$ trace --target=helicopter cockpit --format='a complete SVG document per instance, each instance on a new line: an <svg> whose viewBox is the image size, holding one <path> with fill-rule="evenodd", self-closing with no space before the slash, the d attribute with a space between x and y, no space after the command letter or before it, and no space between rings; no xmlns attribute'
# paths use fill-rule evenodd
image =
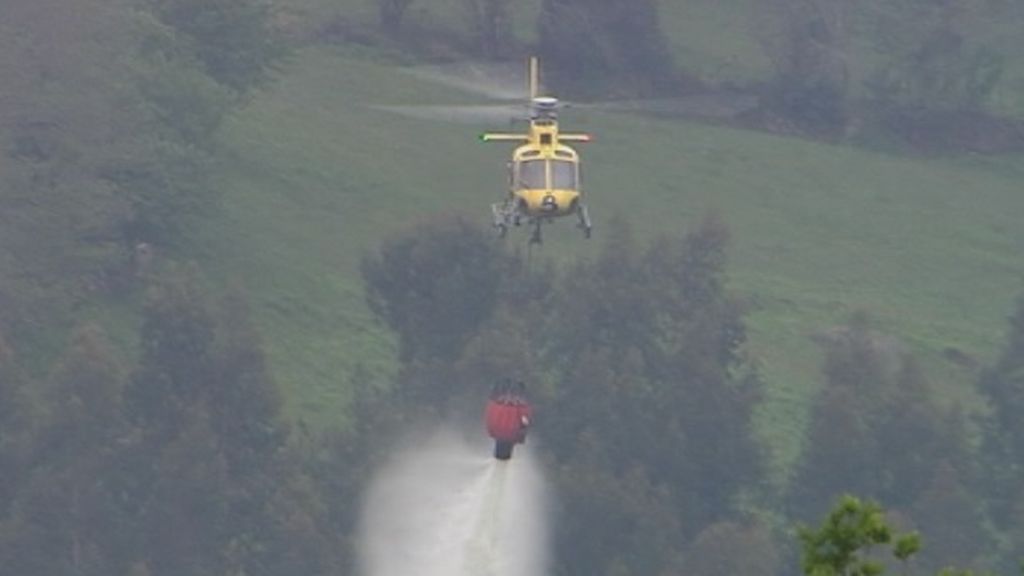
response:
<svg viewBox="0 0 1024 576"><path fill-rule="evenodd" d="M530 159L516 162L513 178L513 184L516 189L549 189L578 190L578 164L569 160L553 159Z"/></svg>

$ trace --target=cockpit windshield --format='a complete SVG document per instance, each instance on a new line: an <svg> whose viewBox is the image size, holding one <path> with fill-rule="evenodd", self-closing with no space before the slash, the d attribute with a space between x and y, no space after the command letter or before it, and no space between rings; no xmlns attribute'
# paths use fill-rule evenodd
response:
<svg viewBox="0 0 1024 576"><path fill-rule="evenodd" d="M549 160L538 159L520 161L518 165L517 184L519 189L543 189L547 188L576 190L578 185L576 165L572 162L565 160ZM549 187L546 171L550 162L551 179Z"/></svg>
<svg viewBox="0 0 1024 576"><path fill-rule="evenodd" d="M576 167L573 162L562 160L551 160L551 168L552 188L557 189L569 189L573 190L577 188L577 177Z"/></svg>
<svg viewBox="0 0 1024 576"><path fill-rule="evenodd" d="M537 159L539 160L526 160L519 163L518 170L518 187L521 189L541 189L546 188L545 160Z"/></svg>

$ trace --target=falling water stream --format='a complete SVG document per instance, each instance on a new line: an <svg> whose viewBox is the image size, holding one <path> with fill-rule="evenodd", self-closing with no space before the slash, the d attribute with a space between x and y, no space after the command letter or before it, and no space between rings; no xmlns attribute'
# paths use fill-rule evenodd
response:
<svg viewBox="0 0 1024 576"><path fill-rule="evenodd" d="M547 566L547 512L543 479L528 446L518 446L510 462L497 461L490 456L491 447L485 444L471 445L450 431L441 431L409 449L397 452L391 461L378 472L366 495L361 526L360 554L363 576L544 576Z"/></svg>

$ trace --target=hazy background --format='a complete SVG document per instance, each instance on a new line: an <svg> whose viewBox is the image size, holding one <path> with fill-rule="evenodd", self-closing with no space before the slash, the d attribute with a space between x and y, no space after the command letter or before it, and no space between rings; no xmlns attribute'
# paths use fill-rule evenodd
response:
<svg viewBox="0 0 1024 576"><path fill-rule="evenodd" d="M801 570L794 526L818 522L843 491L880 501L895 524L924 534L924 548L903 571L924 574L948 566L1012 573L1024 553L1024 407L1023 196L1024 7L1011 1L654 0L0 0L0 566L16 574L354 574L376 562L359 554L364 534L394 533L395 563L432 548L475 541L487 567L510 557L552 574L791 574ZM524 86L523 63L539 54L546 90L576 104L561 113L566 127L596 135L580 152L596 237L586 242L568 221L546 226L544 247L527 247L525 233L496 240L487 206L502 196L509 148L476 141L479 130L509 128L508 101L477 87ZM508 376L526 381L536 412L536 432L501 482L479 419L490 386ZM402 440L442 420L479 445ZM512 526L538 525L497 538L501 524L436 523L451 514L490 518L487 502ZM490 500L498 486L531 506ZM406 506L374 508L382 489ZM423 105L444 106L448 119L424 112Z"/></svg>

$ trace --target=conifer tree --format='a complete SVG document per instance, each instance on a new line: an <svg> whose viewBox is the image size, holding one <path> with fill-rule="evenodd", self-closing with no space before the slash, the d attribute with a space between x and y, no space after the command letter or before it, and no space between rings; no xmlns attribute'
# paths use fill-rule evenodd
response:
<svg viewBox="0 0 1024 576"><path fill-rule="evenodd" d="M451 396L453 379L452 367L462 354L467 343L486 320L494 313L504 278L514 266L512 257L504 253L489 233L461 218L457 217L420 223L404 234L387 241L376 254L368 255L362 261L362 273L371 310L397 334L399 346L399 359L403 365L399 392L408 401L423 407L436 406Z"/></svg>
<svg viewBox="0 0 1024 576"><path fill-rule="evenodd" d="M182 36L190 39L191 49L209 76L242 94L266 81L270 66L284 53L284 47L272 26L271 4L263 0L149 0L153 4L160 19Z"/></svg>
<svg viewBox="0 0 1024 576"><path fill-rule="evenodd" d="M133 377L127 392L129 414L147 438L153 438L159 445L182 428L188 413L215 385L216 373L215 341L216 323L210 304L199 282L199 273L195 267L174 267L155 280L148 290L140 336L141 358L139 370Z"/></svg>
<svg viewBox="0 0 1024 576"><path fill-rule="evenodd" d="M560 466L560 479L575 491L570 509L584 518L569 537L573 547L594 550L596 565L647 572L676 569L680 550L665 542L682 540L729 513L740 488L755 484L762 473L760 448L752 436L751 417L757 398L756 376L747 374L741 365L742 326L739 308L725 289L724 263L727 234L719 222L710 221L683 239L664 239L638 255L627 225L613 222L607 241L595 261L579 263L557 287L551 305L561 313L552 319L549 356L559 368L550 409L560 417L542 426ZM619 491L626 476L641 479L644 492L634 497L652 505L649 509ZM608 550L608 539L620 532L642 531L642 536L625 541L626 551ZM589 518L593 513L616 519L605 526ZM584 477L592 479L594 490L580 484ZM650 519L630 515L642 508Z"/></svg>
<svg viewBox="0 0 1024 576"><path fill-rule="evenodd" d="M920 494L912 506L911 513L916 525L926 534L927 540L919 559L927 572L932 573L951 566L968 567L978 567L977 561L987 542L991 542L984 527L978 500L968 489L956 467L950 461L940 461L930 484Z"/></svg>
<svg viewBox="0 0 1024 576"><path fill-rule="evenodd" d="M1024 483L1024 421L1019 417L1024 411L1024 294L1017 299L1015 311L1010 318L1005 347L995 365L983 373L980 382L980 391L992 410L983 423L983 438L981 459L984 470L982 485L990 500L989 505L993 519L1005 526L1010 520L1009 514L1013 507L1012 500L1020 486Z"/></svg>
<svg viewBox="0 0 1024 576"><path fill-rule="evenodd" d="M5 517L11 501L24 479L27 453L26 444L30 431L29 427L31 406L24 395L25 378L17 365L14 352L8 345L2 332L0 332L0 519Z"/></svg>
<svg viewBox="0 0 1024 576"><path fill-rule="evenodd" d="M972 458L960 409L941 410L932 397L931 387L916 359L901 350L897 342L870 329L867 317L857 313L848 325L834 331L826 346L823 370L827 381L813 405L806 444L790 489L790 504L797 517L805 519L821 514L837 495L847 492L883 500L892 507L907 510L931 484L941 462L953 462L964 473L970 475Z"/></svg>
<svg viewBox="0 0 1024 576"><path fill-rule="evenodd" d="M553 69L559 71L558 76L585 88L616 89L643 92L669 89L677 85L672 60L664 37L658 25L657 3L650 0L543 0L538 21L538 31L541 52Z"/></svg>
<svg viewBox="0 0 1024 576"><path fill-rule="evenodd" d="M153 576L191 572L262 574L272 566L284 570L333 567L337 555L319 530L324 524L318 495L287 448L288 430L282 419L279 393L269 373L261 346L239 293L217 301L207 295L195 270L173 269L158 279L151 291L142 328L142 361L130 385L132 418L140 433L124 462L133 475L129 491L132 509L140 529L138 547L145 552L140 559ZM295 556L298 539L307 555Z"/></svg>
<svg viewBox="0 0 1024 576"><path fill-rule="evenodd" d="M121 396L125 370L116 358L102 331L97 326L86 326L76 332L72 342L50 378L45 400L46 420L33 439L30 481L14 500L13 515L0 540L0 556L6 569L16 573L58 573L98 575L119 571L124 564L120 547L127 527L119 511L114 462L128 432L121 414Z"/></svg>
<svg viewBox="0 0 1024 576"><path fill-rule="evenodd" d="M774 542L769 531L764 525L754 522L737 522L723 521L707 526L688 546L683 567L685 573L694 576L715 576L726 574L733 576L758 576L764 574L776 574L780 565L780 555L778 551L778 544Z"/></svg>
<svg viewBox="0 0 1024 576"><path fill-rule="evenodd" d="M789 506L796 519L807 520L823 514L838 495L847 492L875 495L878 491L876 463L877 447L876 440L861 411L861 404L853 391L847 388L828 387L820 393L812 409L811 420L805 436L807 441L795 475L790 485Z"/></svg>
<svg viewBox="0 0 1024 576"><path fill-rule="evenodd" d="M674 476L672 483L685 487L679 509L688 517L688 530L697 530L716 520L729 510L733 499L743 485L755 485L763 473L763 455L751 425L754 410L759 398L761 384L755 371L743 362L742 349L745 338L741 304L727 291L725 267L729 235L727 227L716 215L709 215L680 242L656 244L648 251L644 264L644 283L650 287L648 299L657 304L654 320L648 328L652 341L647 353L649 375L661 385L653 409L667 422L675 422L683 440L678 457L700 472Z"/></svg>
<svg viewBox="0 0 1024 576"><path fill-rule="evenodd" d="M875 496L893 508L906 508L926 490L944 462L953 464L963 480L972 478L974 456L969 446L966 425L962 412L957 405L943 411L936 403L931 387L918 361L908 354L904 354L886 404L881 409L875 433L878 447L879 492Z"/></svg>

